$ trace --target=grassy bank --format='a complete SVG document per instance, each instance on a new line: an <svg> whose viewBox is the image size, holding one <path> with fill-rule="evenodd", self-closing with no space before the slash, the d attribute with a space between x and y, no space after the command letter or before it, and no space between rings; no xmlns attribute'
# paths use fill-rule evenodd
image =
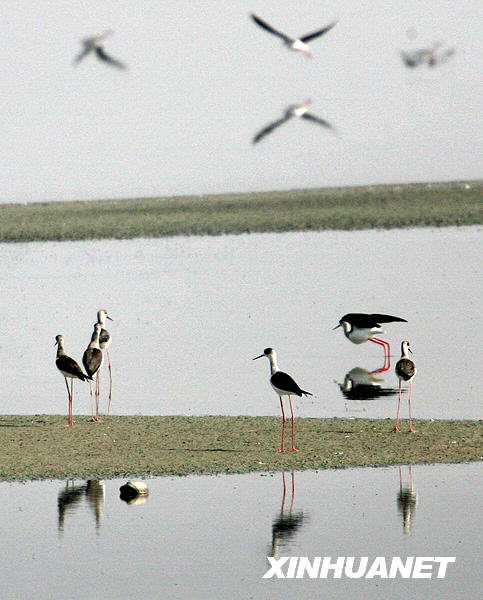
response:
<svg viewBox="0 0 483 600"><path fill-rule="evenodd" d="M277 453L281 419L272 417L148 417L136 416L106 417L101 424L89 423L87 417L76 416L73 429L65 428L66 416L8 416L0 416L2 447L0 455L0 479L77 478L104 478L197 473L224 473L292 469L296 470L361 466L374 466L426 462L457 462L481 460L483 452L482 423L471 421L416 421L419 434L393 434L391 420L341 419L296 419L298 452Z"/></svg>
<svg viewBox="0 0 483 600"><path fill-rule="evenodd" d="M394 228L422 226L444 226L483 223L483 209L481 201L483 182L464 182L311 189L277 192L162 198L149 198L79 202L64 202L0 205L0 241L15 242L46 240L73 240L115 238L155 237L179 235L210 235L251 232L270 232L337 229L344 230L375 228Z"/></svg>

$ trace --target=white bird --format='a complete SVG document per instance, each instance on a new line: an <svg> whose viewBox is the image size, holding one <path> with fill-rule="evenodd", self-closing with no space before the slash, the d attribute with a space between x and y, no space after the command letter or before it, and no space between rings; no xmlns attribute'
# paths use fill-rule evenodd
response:
<svg viewBox="0 0 483 600"><path fill-rule="evenodd" d="M284 442L285 436L286 418L282 398L283 395L288 395L291 413L291 436L292 446L290 451L296 451L294 432L294 415L291 397L294 394L300 397L312 395L311 393L301 389L292 377L278 368L276 352L273 348L266 348L263 353L252 360L255 360L265 356L269 359L271 371L270 382L274 390L279 396L283 422L282 425L282 433L281 446L278 452L285 452Z"/></svg>
<svg viewBox="0 0 483 600"><path fill-rule="evenodd" d="M263 138L275 129L294 117L301 118L314 122L329 129L333 129L332 125L327 121L316 116L308 112L309 108L313 104L311 100L308 100L303 103L298 105L292 105L287 108L283 117L270 123L258 132L253 139L253 143L257 143Z"/></svg>
<svg viewBox="0 0 483 600"><path fill-rule="evenodd" d="M87 56L90 52L95 52L98 59L106 63L121 69L125 69L127 68L125 64L107 54L104 49L104 40L111 35L112 35L113 31L109 29L101 34L87 38L82 41L83 47L82 51L77 55L73 62L77 64Z"/></svg>
<svg viewBox="0 0 483 600"><path fill-rule="evenodd" d="M330 24L321 29L309 34L296 38L291 37L279 31L262 19L254 14L250 14L253 21L262 28L282 39L286 46L291 50L300 52L310 57L313 56L307 43L308 42L326 33L336 25L337 21Z"/></svg>
<svg viewBox="0 0 483 600"><path fill-rule="evenodd" d="M96 422L100 422L99 415L99 402L100 392L99 371L103 363L103 353L100 348L99 341L102 328L100 324L97 322L94 326L94 330L89 344L84 353L82 361L86 372L91 378L96 374L95 397L95 413L90 421ZM92 386L91 381L89 381L91 405L92 408Z"/></svg>

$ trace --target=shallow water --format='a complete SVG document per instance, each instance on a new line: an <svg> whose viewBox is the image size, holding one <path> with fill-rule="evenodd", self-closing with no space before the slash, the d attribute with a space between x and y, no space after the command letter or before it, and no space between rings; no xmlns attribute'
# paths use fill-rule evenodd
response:
<svg viewBox="0 0 483 600"><path fill-rule="evenodd" d="M481 552L479 501L482 492L481 464L467 464L363 469L293 473L259 474L224 476L198 476L148 479L149 495L142 503L128 505L119 498L119 489L125 480L60 482L0 483L2 558L0 569L3 600L34 597L38 600L85 600L96 597L117 600L137 598L198 599L297 598L301 600L324 597L335 600L350 598L410 598L414 600L477 598L481 591L479 568ZM393 556L456 556L444 579L331 579L261 579L269 567L266 556L351 556L386 557L388 565Z"/></svg>
<svg viewBox="0 0 483 600"><path fill-rule="evenodd" d="M207 237L35 243L0 245L2 292L0 303L3 325L0 355L3 372L8 375L0 391L2 413L59 413L68 411L64 382L55 367L54 335L64 334L67 353L80 362L89 341L98 308L106 308L115 321L108 325L113 338L111 349L114 378L113 412L119 414L279 414L279 402L268 382L268 360L251 361L269 345L277 349L280 366L315 397L295 400L297 416L343 416L394 417L396 407L394 366L402 339L410 339L418 372L414 382L414 416L424 418L481 418L479 340L474 334L482 328L478 283L481 276L481 227L345 232L314 232ZM389 372L370 374L382 366L382 348L371 342L357 346L345 339L341 330L331 331L346 312L382 312L407 318L408 323L388 323L386 339L392 343L393 364ZM86 414L90 410L87 384L77 381L74 413ZM103 406L106 410L107 368L102 368ZM347 389L349 377L364 385Z"/></svg>

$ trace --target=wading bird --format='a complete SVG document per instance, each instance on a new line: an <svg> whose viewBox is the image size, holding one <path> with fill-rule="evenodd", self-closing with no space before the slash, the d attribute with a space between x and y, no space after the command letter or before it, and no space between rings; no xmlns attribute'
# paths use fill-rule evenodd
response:
<svg viewBox="0 0 483 600"><path fill-rule="evenodd" d="M111 405L112 397L112 371L110 358L109 349L111 342L111 337L109 332L105 328L105 323L106 319L113 320L107 313L106 309L102 309L97 312L97 321L101 328L99 339L99 346L102 351L106 351L108 359L109 381L109 394L108 407L107 414L109 414Z"/></svg>
<svg viewBox="0 0 483 600"><path fill-rule="evenodd" d="M82 41L83 47L82 51L76 56L73 62L77 64L87 56L90 52L95 52L98 59L108 64L121 69L125 69L127 68L125 64L107 54L104 49L104 40L111 35L112 35L113 31L109 29L99 35L87 38Z"/></svg>
<svg viewBox="0 0 483 600"><path fill-rule="evenodd" d="M55 345L57 345L57 352L56 365L57 367L64 377L68 393L69 400L68 419L68 426L72 428L73 424L72 406L73 404L73 383L74 379L79 379L82 381L93 379L89 375L85 375L76 361L65 354L64 345L64 340L62 335L57 335L55 339ZM71 385L70 389L66 378L71 378Z"/></svg>
<svg viewBox="0 0 483 600"><path fill-rule="evenodd" d="M418 432L413 428L412 421L411 407L412 395L412 381L417 372L417 370L413 361L409 359L409 352L411 352L409 341L403 341L401 344L401 359L396 363L395 370L396 374L399 379L399 385L398 404L396 422L393 431L398 433L400 430L398 426L399 422L399 415L402 389L402 381L408 382L409 392L408 405L409 403L409 432L414 433Z"/></svg>
<svg viewBox="0 0 483 600"><path fill-rule="evenodd" d="M332 125L327 121L316 116L308 112L309 109L312 104L312 100L308 100L301 105L291 105L286 109L283 117L274 121L259 131L253 139L253 143L257 143L263 138L275 129L292 118L294 117L306 119L307 120L321 125L329 129L333 129Z"/></svg>
<svg viewBox="0 0 483 600"><path fill-rule="evenodd" d="M87 374L92 378L96 375L95 392L95 412L92 417L91 421L96 422L100 422L99 415L99 402L100 392L99 371L103 363L103 353L100 348L99 341L102 328L100 324L96 323L94 326L94 330L91 339L91 341L84 353L82 361ZM93 406L92 397L92 384L89 380L91 407Z"/></svg>
<svg viewBox="0 0 483 600"><path fill-rule="evenodd" d="M301 52L307 56L311 57L313 56L307 43L308 42L326 33L336 25L337 21L330 24L321 29L309 34L296 38L291 37L279 31L262 19L254 14L251 14L251 17L254 22L262 28L280 38L290 50Z"/></svg>
<svg viewBox="0 0 483 600"><path fill-rule="evenodd" d="M353 344L360 344L369 341L382 345L384 349L384 365L380 372L390 369L390 343L374 336L385 333L382 329L380 323L395 322L407 322L405 319L389 315L379 314L349 313L345 315L340 319L339 324L334 329L342 326L345 335Z"/></svg>
<svg viewBox="0 0 483 600"><path fill-rule="evenodd" d="M276 351L271 348L266 348L263 353L252 360L255 360L265 356L269 359L271 372L270 381L271 385L279 397L282 414L282 433L281 444L279 452L285 452L285 439L286 417L283 404L282 396L288 395L291 413L291 436L292 446L290 451L296 451L294 431L294 415L291 395L297 395L298 397L313 395L309 392L305 391L300 388L291 376L286 373L279 370L277 362Z"/></svg>

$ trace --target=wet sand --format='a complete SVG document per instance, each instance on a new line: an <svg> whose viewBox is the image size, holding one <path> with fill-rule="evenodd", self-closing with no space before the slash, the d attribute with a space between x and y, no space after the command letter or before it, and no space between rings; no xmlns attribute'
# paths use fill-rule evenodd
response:
<svg viewBox="0 0 483 600"><path fill-rule="evenodd" d="M296 419L296 440L298 452L279 453L281 418L257 417L105 416L102 423L91 423L88 416L75 416L73 428L66 428L66 416L37 415L33 416L0 415L2 450L0 461L0 480L10 480L87 478L144 477L166 475L209 474L260 471L298 470L424 463L453 463L481 460L483 453L483 426L481 421L414 421L419 433L409 434L404 420L399 434L392 433L393 421L389 419L326 419L304 418ZM287 445L289 449L290 423L287 424Z"/></svg>

